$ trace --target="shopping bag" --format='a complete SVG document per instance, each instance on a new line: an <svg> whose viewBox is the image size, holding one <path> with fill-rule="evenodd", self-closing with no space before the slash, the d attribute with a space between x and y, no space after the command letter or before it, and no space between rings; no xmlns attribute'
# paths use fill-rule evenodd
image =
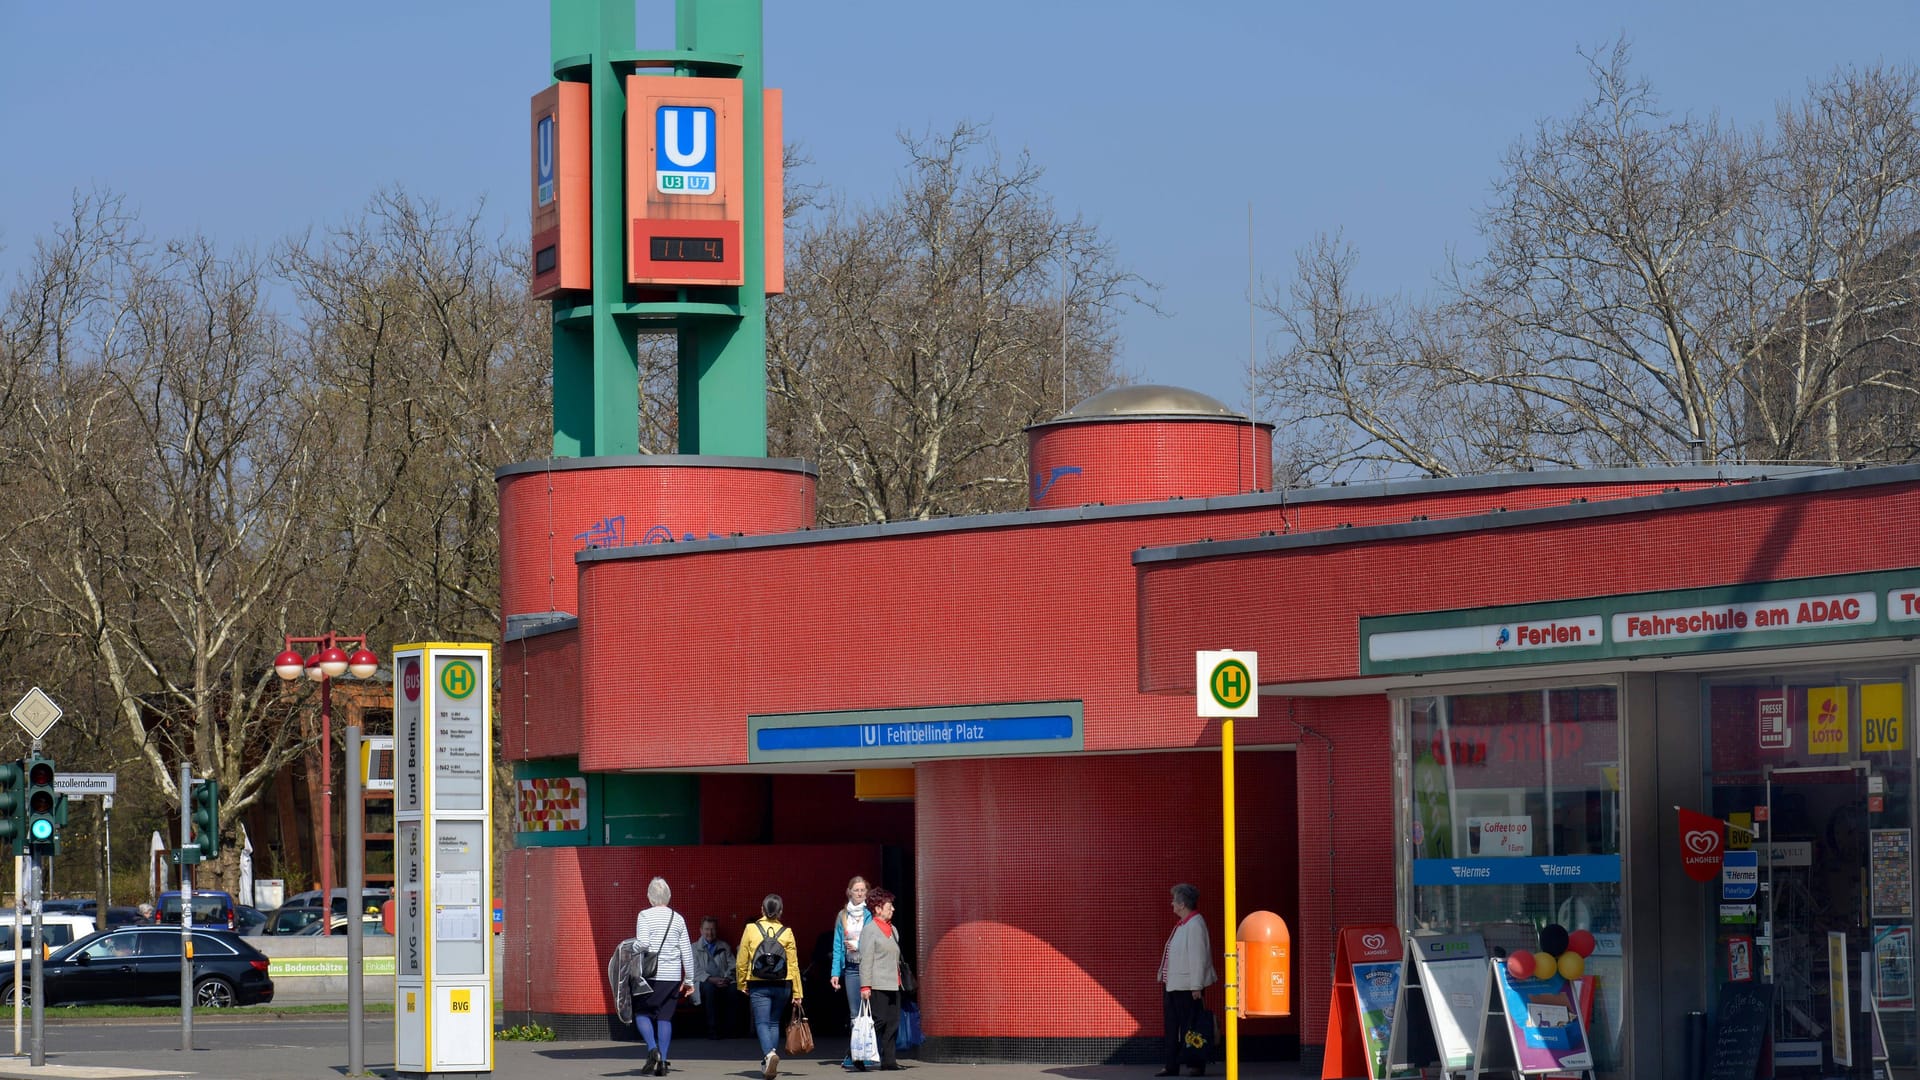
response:
<svg viewBox="0 0 1920 1080"><path fill-rule="evenodd" d="M1180 1056L1183 1064L1191 1066L1203 1066L1212 1062L1214 1058L1215 1038L1214 1018L1210 1011L1203 1010L1197 1014L1181 1034Z"/></svg>
<svg viewBox="0 0 1920 1080"><path fill-rule="evenodd" d="M895 1046L901 1051L910 1051L921 1045L925 1040L920 1011L917 1003L909 1001L902 1005Z"/></svg>
<svg viewBox="0 0 1920 1080"><path fill-rule="evenodd" d="M880 1060L876 1027L871 1015L869 1002L863 1000L860 1013L852 1020L850 1047L850 1057L854 1062L878 1064Z"/></svg>
<svg viewBox="0 0 1920 1080"><path fill-rule="evenodd" d="M786 1053L790 1058L812 1053L815 1044L810 1025L801 1003L796 1001L793 1005L792 1014L786 1029L785 1038Z"/></svg>

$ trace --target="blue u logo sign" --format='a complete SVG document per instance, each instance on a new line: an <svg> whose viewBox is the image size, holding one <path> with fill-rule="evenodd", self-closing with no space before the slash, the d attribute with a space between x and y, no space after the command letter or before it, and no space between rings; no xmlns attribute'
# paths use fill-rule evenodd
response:
<svg viewBox="0 0 1920 1080"><path fill-rule="evenodd" d="M547 116L540 119L537 126L537 174L538 200L541 207L550 204L554 197L554 117Z"/></svg>
<svg viewBox="0 0 1920 1080"><path fill-rule="evenodd" d="M874 746L878 744L880 729L878 725L862 725L861 732L862 744L866 746Z"/></svg>
<svg viewBox="0 0 1920 1080"><path fill-rule="evenodd" d="M710 194L715 191L717 134L715 112L710 108L690 106L661 106L656 110L655 153L656 186L660 192L675 194Z"/></svg>
<svg viewBox="0 0 1920 1080"><path fill-rule="evenodd" d="M711 141L712 111L704 108L685 108L665 107L660 110L660 125L659 146L668 162L679 169L696 169L706 163ZM680 131L683 117L687 122L688 132Z"/></svg>

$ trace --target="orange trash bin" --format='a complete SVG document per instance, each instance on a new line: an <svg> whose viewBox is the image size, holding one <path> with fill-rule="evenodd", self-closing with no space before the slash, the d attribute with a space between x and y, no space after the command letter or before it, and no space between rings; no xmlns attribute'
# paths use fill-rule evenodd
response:
<svg viewBox="0 0 1920 1080"><path fill-rule="evenodd" d="M1241 1013L1248 1017L1275 1017L1291 1015L1290 932L1284 920L1275 913L1263 910L1250 913L1239 924L1237 938L1241 959L1239 973Z"/></svg>

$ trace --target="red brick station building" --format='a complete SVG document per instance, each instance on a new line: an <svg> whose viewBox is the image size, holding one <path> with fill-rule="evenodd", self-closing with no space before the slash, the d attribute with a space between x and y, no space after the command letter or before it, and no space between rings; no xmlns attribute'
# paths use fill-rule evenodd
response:
<svg viewBox="0 0 1920 1080"><path fill-rule="evenodd" d="M1239 908L1277 911L1294 930L1295 1016L1242 1023L1246 1055L1316 1059L1324 1045L1336 931L1360 923L1517 941L1553 920L1595 932L1593 1043L1600 1077L1682 1076L1680 1025L1740 978L1775 982L1775 1049L1829 1044L1828 934L1845 933L1875 990L1893 1065L1915 1064L1912 693L1920 627L1920 467L1602 469L1270 491L1270 430L1187 390L1134 386L1102 394L1030 432L1031 507L1020 513L815 530L815 471L796 460L694 457L583 458L521 463L499 470L505 644L499 661L502 739L517 778L518 833L500 882L509 921L504 1018L603 1036L611 1004L603 967L660 874L689 918L715 914L734 941L766 892L782 893L826 1012L824 935L854 873L900 893L931 1060L1150 1061L1162 1031L1156 964L1170 926L1169 885L1196 883L1217 952L1223 941L1219 725L1194 715L1195 651L1257 650L1261 715L1236 723ZM1682 871L1675 805L1751 829L1765 869L1758 903L1734 904ZM1556 880L1542 865L1576 855L1581 877ZM1504 852L1479 843L1486 820L1499 819ZM1463 885L1456 865L1500 870Z"/></svg>

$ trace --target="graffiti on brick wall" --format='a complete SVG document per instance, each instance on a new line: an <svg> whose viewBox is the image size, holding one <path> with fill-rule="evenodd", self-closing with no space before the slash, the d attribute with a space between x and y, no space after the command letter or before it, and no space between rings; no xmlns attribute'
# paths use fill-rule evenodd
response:
<svg viewBox="0 0 1920 1080"><path fill-rule="evenodd" d="M602 518L586 531L575 535L574 539L582 541L585 547L592 548L624 546L625 519L623 515Z"/></svg>
<svg viewBox="0 0 1920 1080"><path fill-rule="evenodd" d="M641 543L645 545L677 542L693 542L702 538L690 531L677 536L672 528L664 524L655 524L645 533ZM706 533L705 539L719 539L721 535L710 531Z"/></svg>
<svg viewBox="0 0 1920 1080"><path fill-rule="evenodd" d="M1034 474L1032 501L1037 502L1045 498L1048 493L1062 478L1084 474L1081 466L1055 466L1044 477L1038 473Z"/></svg>
<svg viewBox="0 0 1920 1080"><path fill-rule="evenodd" d="M625 515L610 515L597 521L585 531L573 536L587 548L610 548L628 546ZM677 532L674 528L663 523L656 523L645 530L637 544L644 545L679 542L691 542L704 538L693 531ZM720 539L721 534L706 530L704 539Z"/></svg>

